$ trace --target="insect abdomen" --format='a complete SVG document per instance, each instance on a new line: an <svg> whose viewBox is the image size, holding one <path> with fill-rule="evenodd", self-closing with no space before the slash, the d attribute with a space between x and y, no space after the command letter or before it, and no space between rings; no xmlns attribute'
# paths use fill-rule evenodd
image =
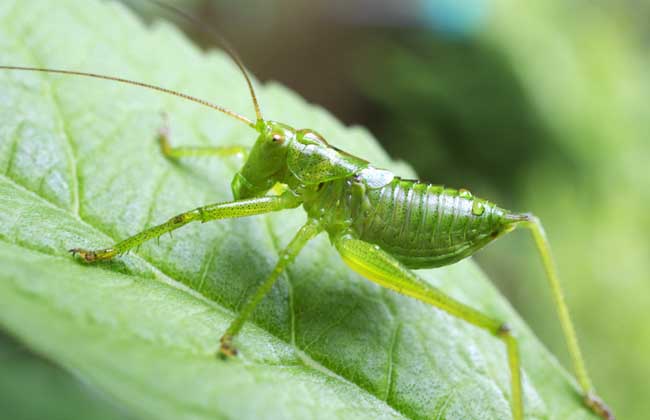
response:
<svg viewBox="0 0 650 420"><path fill-rule="evenodd" d="M468 256L506 231L513 224L508 212L484 200L473 197L468 191L448 189L441 187L397 178L382 188L367 191L368 206L355 223L360 239L379 245L409 267L414 268L436 267L450 264Z"/></svg>

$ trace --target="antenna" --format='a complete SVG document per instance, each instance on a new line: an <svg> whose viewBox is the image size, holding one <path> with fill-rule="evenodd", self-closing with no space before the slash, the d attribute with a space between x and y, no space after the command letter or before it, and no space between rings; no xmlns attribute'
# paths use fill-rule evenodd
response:
<svg viewBox="0 0 650 420"><path fill-rule="evenodd" d="M56 69L28 67L12 66L0 66L0 69L7 70L15 70L72 75L87 77L91 78L108 80L141 87L153 90L175 96L188 100L219 111L243 122L247 125L255 129L255 124L247 118L237 113L215 104L180 92L150 84L145 83L122 78L93 73Z"/></svg>
<svg viewBox="0 0 650 420"><path fill-rule="evenodd" d="M231 57L241 71L246 81L254 106L257 119L259 121L263 120L258 101L251 81L241 59L224 37L195 17L176 7L158 0L147 0L150 2L155 4L159 7L179 16L194 24L205 33L213 37L216 42L220 44Z"/></svg>

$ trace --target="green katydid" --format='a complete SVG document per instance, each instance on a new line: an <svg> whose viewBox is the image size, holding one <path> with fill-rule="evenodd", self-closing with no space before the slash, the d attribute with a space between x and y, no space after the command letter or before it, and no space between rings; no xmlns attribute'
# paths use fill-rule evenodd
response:
<svg viewBox="0 0 650 420"><path fill-rule="evenodd" d="M506 346L511 377L511 409L514 420L524 420L519 356L517 342L506 323L475 310L419 279L411 269L441 267L467 257L494 240L518 227L527 228L532 234L544 266L578 382L586 405L606 420L615 418L608 407L596 396L583 360L542 225L534 215L510 212L482 199L472 196L467 190L454 190L413 180L405 180L328 144L324 137L312 129L295 129L285 124L264 119L251 81L239 58L228 46L223 45L241 70L249 89L256 114L255 121L222 107L184 94L148 84L105 75L65 70L0 65L0 69L47 72L105 79L139 86L182 97L217 110L246 124L258 133L257 139L246 155L246 161L232 181L233 201L207 205L174 216L166 222L143 231L106 249L90 250L75 248L70 251L87 263L114 258L150 240L171 232L189 223L258 215L302 206L309 219L281 253L274 269L253 294L221 338L220 354L225 357L235 356L237 352L233 342L243 325L280 276L308 241L320 233L326 232L345 263L356 272L380 285L439 308L498 337ZM193 156L227 156L243 152L240 147L175 148L171 146L168 131L165 125L159 135L162 153L171 159ZM283 187L279 194L271 194L277 184ZM161 5L170 10L188 16L170 6Z"/></svg>

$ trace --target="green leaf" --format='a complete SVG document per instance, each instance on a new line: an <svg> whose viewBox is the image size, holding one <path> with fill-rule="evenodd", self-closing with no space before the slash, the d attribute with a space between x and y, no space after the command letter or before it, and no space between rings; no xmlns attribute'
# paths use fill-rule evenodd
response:
<svg viewBox="0 0 650 420"><path fill-rule="evenodd" d="M236 159L199 159L173 163L161 157L155 140L162 110L171 116L173 144L252 144L254 132L224 116L168 96L108 82L34 73L2 72L0 78L0 326L24 344L77 377L136 417L165 419L264 418L368 418L509 419L509 375L504 348L499 340L435 309L372 284L346 269L324 235L311 242L255 313L237 341L242 356L225 362L215 358L219 337L247 296L268 274L279 252L305 218L300 209L259 217L189 226L114 262L89 267L72 259L66 250L73 247L102 247L198 205L230 199L229 182L240 162ZM89 1L4 0L0 5L0 63L5 64L54 67L99 72L153 83L203 97L248 115L253 115L244 82L229 59L219 52L202 53L168 23L147 28L120 4ZM423 277L455 297L491 315L509 321L522 343L526 418L585 419L594 417L583 409L574 382L539 343L473 263L466 261L449 268L421 271ZM335 145L403 175L413 176L405 165L392 162L364 129L344 127L323 110L308 104L282 86L270 84L258 88L265 117L320 131Z"/></svg>
<svg viewBox="0 0 650 420"><path fill-rule="evenodd" d="M97 420L136 419L115 406L115 405L56 366L31 353L17 342L4 335L0 334L0 389L0 404L4 418L15 420L47 419L52 420L66 420L75 418Z"/></svg>

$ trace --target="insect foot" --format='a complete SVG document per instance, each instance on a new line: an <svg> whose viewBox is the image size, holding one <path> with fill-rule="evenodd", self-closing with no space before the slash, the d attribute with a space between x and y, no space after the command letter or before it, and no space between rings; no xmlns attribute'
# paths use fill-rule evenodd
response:
<svg viewBox="0 0 650 420"><path fill-rule="evenodd" d="M233 357L237 355L237 350L234 346L232 342L232 336L228 335L224 335L220 340L220 347L218 352L218 356L222 359L226 359L230 357Z"/></svg>
<svg viewBox="0 0 650 420"><path fill-rule="evenodd" d="M69 250L73 257L78 255L81 259L83 261L87 263L91 263L96 261L105 260L109 259L116 255L116 251L112 248L101 250L95 251L78 248L74 248Z"/></svg>
<svg viewBox="0 0 650 420"><path fill-rule="evenodd" d="M597 414L601 417L606 420L615 420L615 416L611 410L599 397L592 393L588 393L584 398L585 404L593 410Z"/></svg>
<svg viewBox="0 0 650 420"><path fill-rule="evenodd" d="M169 120L168 115L163 111L161 114L163 121L161 126L158 131L158 139L160 148L163 155L171 159L172 152L172 148L169 141L170 135Z"/></svg>

